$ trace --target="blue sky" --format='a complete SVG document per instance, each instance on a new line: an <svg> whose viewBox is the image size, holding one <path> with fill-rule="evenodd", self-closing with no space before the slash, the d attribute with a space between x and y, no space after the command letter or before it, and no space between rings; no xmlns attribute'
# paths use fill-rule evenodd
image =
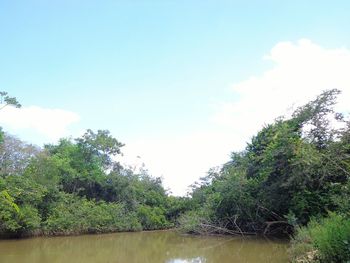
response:
<svg viewBox="0 0 350 263"><path fill-rule="evenodd" d="M263 77L266 72L277 67L277 71L298 68L291 57L284 57L280 60L279 52L286 54L294 47L300 55L307 50L315 50L315 55L309 61L331 61L333 67L308 74L308 83L315 84L328 82L318 78L319 72L327 72L348 62L343 59L350 47L350 1L116 1L0 1L0 87L19 99L25 107L39 107L27 116L0 119L0 124L7 130L25 140L40 144L54 141L61 136L79 136L84 129L109 129L115 137L126 143L125 162L135 163L134 159L137 154L155 176L164 176L165 184L176 194L183 194L187 185L200 176L213 165L219 165L227 159L230 151L242 148L251 135L263 124L271 120L271 113L259 117L258 103L253 95L257 94L249 81L253 76L257 78L263 94L268 94L270 85ZM295 102L312 96L321 90L312 87L309 95L282 100L283 104L272 110L276 117ZM231 115L253 111L250 122ZM281 83L291 83L282 73L272 73L274 80L279 79ZM337 87L347 84L346 72L338 78L342 81ZM22 118L34 124L18 125ZM337 53L334 57L332 51L344 49L345 55ZM303 56L296 55L299 64L303 65ZM299 87L295 92L301 94L306 87ZM276 100L268 101L269 95L265 101L270 107ZM284 61L291 66L278 68ZM51 117L40 118L42 112ZM57 131L54 136L48 135L52 130ZM329 79L335 76L334 72L327 75ZM227 125L227 117L234 125ZM269 55L273 58L263 59L264 55ZM53 108L62 110L53 114ZM289 43L293 46L282 45L278 43ZM328 53L331 58L322 60ZM51 122L57 120L58 128ZM302 80L304 75L300 74L298 78Z"/></svg>

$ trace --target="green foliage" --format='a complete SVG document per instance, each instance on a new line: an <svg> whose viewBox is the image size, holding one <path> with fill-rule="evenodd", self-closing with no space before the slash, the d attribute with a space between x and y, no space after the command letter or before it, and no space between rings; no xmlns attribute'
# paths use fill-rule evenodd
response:
<svg viewBox="0 0 350 263"><path fill-rule="evenodd" d="M319 262L323 263L334 262L349 262L350 258L350 219L339 214L331 213L328 217L318 221L316 220L311 220L307 227L300 228L293 240L291 250L292 259L297 262L299 260L306 257L313 251L314 258L309 262Z"/></svg>
<svg viewBox="0 0 350 263"><path fill-rule="evenodd" d="M4 177L10 175L15 175L22 174L29 163L30 163L31 159L35 157L40 151L38 147L28 144L23 142L17 138L6 133L3 133L3 140L0 144L0 176Z"/></svg>
<svg viewBox="0 0 350 263"><path fill-rule="evenodd" d="M173 223L178 224L178 220L181 215L190 210L191 206L192 203L190 198L186 197L180 197L168 196L166 203L165 209L166 217L168 221Z"/></svg>
<svg viewBox="0 0 350 263"><path fill-rule="evenodd" d="M333 89L325 91L321 94L314 100L299 108L295 111L293 115L293 119L294 123L300 127L307 125L309 128L306 132L306 138L319 149L323 149L327 147L334 139L337 133L334 129L332 129L330 124L331 117L338 121L342 119L342 114L334 112L333 107L336 103L336 99L339 94L341 90Z"/></svg>
<svg viewBox="0 0 350 263"><path fill-rule="evenodd" d="M51 160L51 166L60 181L60 184L65 192L77 194L81 196L86 196L89 198L97 198L100 190L102 181L105 176L103 168L97 158L97 156L93 157L88 154L80 147L69 140L61 139L58 145L50 145L46 146Z"/></svg>
<svg viewBox="0 0 350 263"><path fill-rule="evenodd" d="M36 206L42 202L44 197L47 193L47 189L43 186L35 182L24 176L8 176L4 180L6 187L11 194L15 201L19 206L29 204Z"/></svg>
<svg viewBox="0 0 350 263"><path fill-rule="evenodd" d="M330 214L330 217L324 219L319 223L311 221L309 225L309 229L314 246L318 250L319 258L321 262L348 262L350 259L350 220L340 215Z"/></svg>
<svg viewBox="0 0 350 263"><path fill-rule="evenodd" d="M172 225L168 222L165 216L165 210L159 207L152 207L145 205L140 205L137 210L137 214L143 227L143 229L147 230L162 229L168 228Z"/></svg>
<svg viewBox="0 0 350 263"><path fill-rule="evenodd" d="M252 139L243 152L233 153L229 162L219 169L211 169L206 177L194 185L190 198L169 197L160 179L151 177L144 168L137 171L123 167L113 158L121 152L122 144L105 130L87 131L82 137L74 139L61 139L56 145L47 145L42 149L33 148L17 139L0 131L0 215L0 235L33 235L42 233L52 235L160 229L172 227L178 224L183 231L194 233L215 233L218 228L226 233L290 234L296 225L305 225L313 218L320 218L333 211L349 215L350 183L350 121L332 110L339 90L330 90L323 93L314 100L297 109L290 118L280 118L262 128ZM347 242L348 220L344 217L332 215L319 223L310 223L308 228L300 228L294 242L297 255L308 252L307 259L317 256L313 254L316 249L320 260L339 260L330 257L348 256L340 240ZM15 100L4 97L5 103L17 105Z"/></svg>
<svg viewBox="0 0 350 263"><path fill-rule="evenodd" d="M21 228L20 222L19 224L18 220L18 215L16 210L11 206L10 206L1 199L0 200L0 231L1 235L5 236L9 233L17 233L15 232Z"/></svg>
<svg viewBox="0 0 350 263"><path fill-rule="evenodd" d="M298 262L302 263L306 263L317 262L316 255L316 250L312 242L311 236L309 230L305 227L298 227L296 230L296 234L291 241L291 245L288 252L289 252L289 256L292 262L298 263Z"/></svg>
<svg viewBox="0 0 350 263"><path fill-rule="evenodd" d="M192 210L185 213L180 216L178 222L179 220L179 230L184 233L197 234L203 234L202 228L202 224L211 224L210 217L207 213L208 210L204 209L198 209L196 210Z"/></svg>
<svg viewBox="0 0 350 263"><path fill-rule="evenodd" d="M40 217L36 208L32 206L28 205L24 205L17 208L13 206L9 206L5 201L5 203L0 199L0 234L5 235L14 235L18 236L25 235L31 235L35 234L38 229L39 231L40 225Z"/></svg>
<svg viewBox="0 0 350 263"><path fill-rule="evenodd" d="M98 233L120 231L135 231L145 229L163 229L173 226L176 219L184 208L175 198L168 197L160 179L149 176L146 170L135 171L122 167L119 163L114 161L114 157L121 153L122 144L106 130L100 130L96 133L89 129L82 137L74 139L61 139L57 145L46 145L43 150L25 143L14 137L3 132L0 127L0 236L22 236L42 234L54 235L88 233ZM5 92L0 92L1 109L9 105L17 107L22 107L15 97L11 97ZM171 210L172 204L177 204L176 208Z"/></svg>
<svg viewBox="0 0 350 263"><path fill-rule="evenodd" d="M142 229L142 227L135 216L135 214L127 212L122 204L114 203L107 203L103 201L97 202L74 196L70 194L62 194L50 210L49 216L45 222L43 222L45 231L46 233L55 235L85 233L99 233L121 231L136 231Z"/></svg>
<svg viewBox="0 0 350 263"><path fill-rule="evenodd" d="M17 100L15 97L12 97L8 96L8 93L4 91L0 91L0 101L1 105L0 110L9 105L11 105L17 108L21 108L21 105ZM3 170L4 164L8 165L4 160L6 155L4 149L6 144L4 143L5 139L5 134L2 129L2 127L0 127L0 157L1 155L0 160L1 164L0 165L0 169L3 171L0 171L0 176L3 176L4 172ZM19 211L18 206L14 203L12 198L6 190L4 190L0 192L0 197L3 197L8 204L9 205L13 207L17 212ZM14 164L10 162L10 164L12 164L13 165ZM16 159L13 161L17 161Z"/></svg>
<svg viewBox="0 0 350 263"><path fill-rule="evenodd" d="M5 106L10 105L15 106L13 107L20 108L21 106L21 105L17 100L15 97L10 97L7 92L1 91L0 94L0 103L3 104L1 108L0 109L3 109Z"/></svg>
<svg viewBox="0 0 350 263"><path fill-rule="evenodd" d="M20 211L19 209L18 222L21 227L20 232L20 233L24 235L30 235L34 234L35 235L37 231L40 231L41 219L39 214L38 209L28 204L21 206Z"/></svg>
<svg viewBox="0 0 350 263"><path fill-rule="evenodd" d="M38 209L38 205L42 202L46 190L42 187L22 176L9 176L1 180L0 187L3 187L8 190L1 190L5 192L9 191L11 193L5 201L0 199L0 234L9 235L16 235L20 236L25 235L31 235L36 234L40 227L41 220Z"/></svg>
<svg viewBox="0 0 350 263"><path fill-rule="evenodd" d="M110 167L113 163L111 157L117 154L121 154L120 148L124 145L110 135L110 132L107 130L98 130L96 135L92 130L88 129L84 135L80 138L76 138L77 146L80 150L84 158L85 162L98 162L105 168Z"/></svg>
<svg viewBox="0 0 350 263"><path fill-rule="evenodd" d="M14 202L14 200L6 190L2 190L1 192L0 190L0 197L4 198L3 199L2 201L4 201L8 203L8 205L12 206L18 213L19 211L19 207Z"/></svg>
<svg viewBox="0 0 350 263"><path fill-rule="evenodd" d="M95 133L89 130L82 137L75 140L61 139L57 145L46 145L44 149L29 155L25 155L27 147L3 147L4 157L14 156L10 159L13 164L21 163L20 167L5 173L0 178L0 236L24 236L41 234L52 235L64 235L84 233L100 233L120 231L132 231L170 228L174 226L175 220L184 209L183 203L174 197L169 197L163 187L160 178L153 178L143 169L137 172L128 169L113 161L112 156L120 153L120 149L123 145L111 136L108 131L99 131ZM6 134L6 138L10 138L16 145L23 146L23 142ZM171 210L173 204L178 206Z"/></svg>
<svg viewBox="0 0 350 263"><path fill-rule="evenodd" d="M291 233L294 226L307 224L312 217L326 216L329 211L341 211L345 213L349 212L349 206L350 192L349 188L350 168L350 123L340 114L333 111L338 90L330 90L323 93L314 100L297 109L289 119L281 117L265 127L254 136L244 151L232 154L230 161L219 170L209 172L208 176L195 186L191 194L192 198L191 208L195 211L189 218L195 218L196 213L200 210L206 210L204 214L209 215L210 223L220 227L224 226L227 230L259 233L264 234Z"/></svg>
<svg viewBox="0 0 350 263"><path fill-rule="evenodd" d="M333 192L335 192L338 194L334 194L333 193L332 198L333 203L337 204L337 211L344 214L349 214L350 212L350 204L349 200L350 194L350 180L348 180L347 184L339 185L333 185L333 188L337 189Z"/></svg>
<svg viewBox="0 0 350 263"><path fill-rule="evenodd" d="M4 133L2 127L0 127L0 145L3 143L4 139Z"/></svg>

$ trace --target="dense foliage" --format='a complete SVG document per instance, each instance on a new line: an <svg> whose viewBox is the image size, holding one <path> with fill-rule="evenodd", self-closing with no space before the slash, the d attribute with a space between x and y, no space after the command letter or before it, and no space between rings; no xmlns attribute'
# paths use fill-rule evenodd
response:
<svg viewBox="0 0 350 263"><path fill-rule="evenodd" d="M0 131L0 236L20 236L44 234L51 235L163 229L179 224L184 232L200 234L260 234L267 235L294 234L291 252L293 260L297 262L348 262L350 253L350 121L333 110L339 90L330 90L324 92L314 100L299 108L290 117L281 117L261 129L251 140L243 151L232 153L230 161L220 168L211 169L206 177L194 186L189 198L169 196L163 187L160 179L151 177L146 170L135 171L121 166L114 157L121 153L122 144L105 130L94 132L88 129L82 137L75 139L61 139L57 145L47 145L41 149ZM15 98L8 97L6 93L0 93L7 105L20 106Z"/></svg>
<svg viewBox="0 0 350 263"><path fill-rule="evenodd" d="M114 160L114 156L120 153L120 149L123 145L110 135L108 131L100 130L95 133L89 129L82 137L74 140L62 139L55 145L47 145L42 149L24 143L18 139L8 134L2 134L3 140L0 146L0 192L4 195L0 199L0 236L20 236L44 234L53 235L87 233L97 233L117 231L133 231L145 229L162 229L172 227L178 215L184 208L183 199L168 196L159 178L150 177L144 169L136 172L122 166Z"/></svg>
<svg viewBox="0 0 350 263"><path fill-rule="evenodd" d="M331 211L347 214L349 210L350 138L350 123L340 114L333 110L339 90L330 90L323 93L314 100L299 108L289 117L279 117L274 123L267 125L254 136L244 151L233 153L230 162L226 163L221 169L211 170L206 177L193 188L192 197L192 204L193 210L184 214L180 219L181 225L184 231L196 233L225 233L248 234L262 234L271 235L292 233L296 225L306 225L312 217L320 217L325 216Z"/></svg>
<svg viewBox="0 0 350 263"><path fill-rule="evenodd" d="M291 256L293 262L318 262L322 263L335 262L350 262L350 220L348 217L332 213L326 218L317 220L313 218L306 227L301 227L292 241L292 245L290 250Z"/></svg>

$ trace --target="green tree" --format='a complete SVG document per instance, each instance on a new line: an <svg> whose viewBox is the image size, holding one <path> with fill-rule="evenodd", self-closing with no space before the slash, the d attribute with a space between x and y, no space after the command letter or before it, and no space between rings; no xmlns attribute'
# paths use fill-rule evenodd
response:
<svg viewBox="0 0 350 263"><path fill-rule="evenodd" d="M4 133L3 137L3 141L0 145L0 176L5 176L17 174L22 174L29 163L33 157L37 155L40 151L39 147L29 144L25 143L17 138L6 133Z"/></svg>
<svg viewBox="0 0 350 263"><path fill-rule="evenodd" d="M124 144L120 143L117 139L113 138L108 130L98 130L96 134L92 130L88 129L82 137L76 139L77 145L83 153L85 161L90 162L98 161L105 169L110 168L113 163L112 157L116 155L121 153L120 148L124 146Z"/></svg>
<svg viewBox="0 0 350 263"><path fill-rule="evenodd" d="M193 207L198 213L192 213L195 217L204 216L201 220L189 220L190 216L183 222L205 222L232 230L247 232L276 233L276 231L289 231L292 225L299 224L305 224L313 217L327 215L328 211L348 211L348 201L350 197L348 189L350 174L350 125L341 114L333 110L339 90L330 90L324 92L315 99L296 110L290 118L279 117L271 124L265 126L254 136L244 151L232 154L232 158L219 172L209 173L206 179L194 188L192 195Z"/></svg>
<svg viewBox="0 0 350 263"><path fill-rule="evenodd" d="M10 105L20 109L21 105L17 100L16 97L12 97L8 96L8 93L4 91L0 91L0 104L1 102L0 110ZM18 206L13 202L13 198L10 195L7 190L3 190L0 192L0 196L4 198L4 199L10 206L14 207L17 212L18 210ZM4 139L4 133L2 129L2 127L0 127L0 145L2 146Z"/></svg>
<svg viewBox="0 0 350 263"><path fill-rule="evenodd" d="M21 106L21 104L17 101L16 97L10 97L7 92L1 91L0 92L0 102L2 106L1 105L0 110L4 108L9 105L11 105L17 108L20 108Z"/></svg>

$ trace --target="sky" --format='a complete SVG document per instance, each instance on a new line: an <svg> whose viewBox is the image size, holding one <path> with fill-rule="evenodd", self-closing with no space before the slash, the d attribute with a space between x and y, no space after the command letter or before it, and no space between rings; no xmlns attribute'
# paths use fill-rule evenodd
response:
<svg viewBox="0 0 350 263"><path fill-rule="evenodd" d="M20 110L7 107L0 112L0 125L8 132L26 141L40 145L57 142L62 137L80 137L86 129L108 129L114 137L125 144L119 161L136 168L143 164L153 176L162 177L164 185L173 195L184 195L192 183L204 176L210 168L222 165L229 160L231 152L242 150L251 137L265 124L272 122L276 117L287 114L300 105L314 98L324 90L335 88L342 90L337 109L347 114L350 110L350 1L298 1L202 1L180 0L144 1L140 0L116 1L63 0L59 1L14 1L0 0L0 89L17 98L23 106Z"/></svg>

